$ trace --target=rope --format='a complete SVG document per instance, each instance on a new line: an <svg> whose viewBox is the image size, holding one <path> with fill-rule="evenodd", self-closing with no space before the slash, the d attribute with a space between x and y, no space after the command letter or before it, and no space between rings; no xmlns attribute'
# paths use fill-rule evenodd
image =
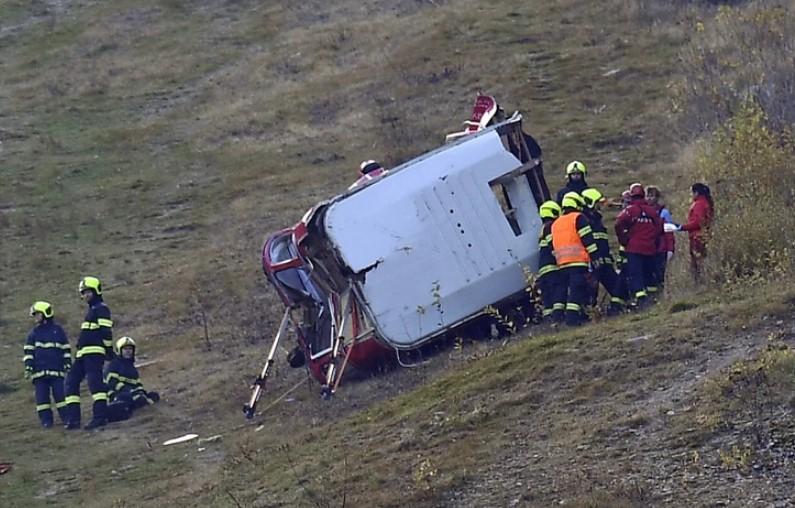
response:
<svg viewBox="0 0 795 508"><path fill-rule="evenodd" d="M283 399L307 381L310 378L304 378L273 401L267 406L261 410L256 413L258 416L262 414L269 409L274 406Z"/></svg>
<svg viewBox="0 0 795 508"><path fill-rule="evenodd" d="M275 405L288 395L299 387L306 382L309 378L308 377L303 379L296 384L281 395L267 406L255 414L258 416L262 415L266 411ZM248 422L244 423L225 430L225 432L235 432L253 425L253 420Z"/></svg>

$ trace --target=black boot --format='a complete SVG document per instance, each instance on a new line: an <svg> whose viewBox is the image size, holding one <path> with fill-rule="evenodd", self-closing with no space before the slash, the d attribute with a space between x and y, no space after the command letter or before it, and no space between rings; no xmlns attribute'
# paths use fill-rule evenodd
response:
<svg viewBox="0 0 795 508"><path fill-rule="evenodd" d="M84 428L84 430L92 430L105 426L107 423L107 419L103 419L93 418L92 419Z"/></svg>

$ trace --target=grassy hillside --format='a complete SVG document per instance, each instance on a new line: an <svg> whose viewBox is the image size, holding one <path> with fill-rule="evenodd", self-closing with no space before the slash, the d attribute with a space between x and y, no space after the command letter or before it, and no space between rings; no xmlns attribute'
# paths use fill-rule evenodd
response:
<svg viewBox="0 0 795 508"><path fill-rule="evenodd" d="M295 222L307 207L346 188L362 159L375 158L391 166L438 145L446 132L460 129L478 89L496 95L508 110L521 109L544 149L549 187L562 185L562 167L575 157L589 164L589 181L611 193L642 177L658 179L677 191L684 189L674 137L669 134L667 88L688 21L665 17L652 24L630 1L478 2L472 0L292 2L142 0L32 2L0 1L0 262L0 381L1 461L14 461L14 470L0 478L0 506L70 505L291 506L395 505L406 497L415 505L545 505L562 499L600 502L669 501L699 492L647 484L648 460L634 466L631 457L655 457L637 441L616 448L616 441L651 430L662 456L669 436L655 407L670 407L691 361L713 370L747 353L727 337L754 350L768 332L766 321L745 332L733 321L742 306L690 303L680 286L671 293L693 309L672 315L667 305L646 317L630 316L583 331L532 338L502 351L478 343L443 355L427 369L396 372L345 387L331 405L318 400L316 386L299 386L286 401L269 406L278 395L299 384L306 374L280 366L265 399L264 428L243 425L241 408L282 309L259 272L259 250L264 234ZM31 324L26 311L34 299L48 299L74 341L83 312L75 287L85 273L102 277L118 335L135 336L144 359L157 360L141 370L145 383L163 393L163 403L96 434L38 430L30 385L22 379L21 344ZM191 431L222 439L172 448L160 447L162 440ZM765 315L791 315L792 298L776 295ZM674 279L683 284L683 257ZM661 330L634 343L648 328Z"/></svg>

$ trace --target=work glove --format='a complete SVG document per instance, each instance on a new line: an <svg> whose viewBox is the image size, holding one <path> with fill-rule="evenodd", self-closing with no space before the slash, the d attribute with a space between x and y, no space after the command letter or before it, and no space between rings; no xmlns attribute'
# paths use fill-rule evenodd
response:
<svg viewBox="0 0 795 508"><path fill-rule="evenodd" d="M147 393L147 398L152 402L150 403L155 403L159 401L160 397L158 393L153 391L151 391Z"/></svg>
<svg viewBox="0 0 795 508"><path fill-rule="evenodd" d="M665 233L668 233L681 231L681 225L673 223L667 223L663 224L663 229Z"/></svg>
<svg viewBox="0 0 795 508"><path fill-rule="evenodd" d="M666 254L666 262L670 262L674 254L675 253L671 251L667 251Z"/></svg>
<svg viewBox="0 0 795 508"><path fill-rule="evenodd" d="M26 368L24 374L24 378L27 379L31 379L31 378L33 374L33 370L28 368Z"/></svg>

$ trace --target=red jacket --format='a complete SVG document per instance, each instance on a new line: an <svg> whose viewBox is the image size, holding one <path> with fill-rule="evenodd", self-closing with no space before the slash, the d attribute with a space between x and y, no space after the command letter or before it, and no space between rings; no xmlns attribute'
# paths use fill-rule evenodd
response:
<svg viewBox="0 0 795 508"><path fill-rule="evenodd" d="M656 210L643 199L634 199L630 205L619 214L616 220L615 227L619 242L625 248L626 252L645 255L655 255L658 251L658 245L662 242L663 230L663 222Z"/></svg>
<svg viewBox="0 0 795 508"><path fill-rule="evenodd" d="M689 232L690 247L700 251L704 249L705 243L705 234L711 224L713 217L713 209L706 197L699 195L693 202L689 210L687 223L682 225L681 229Z"/></svg>

